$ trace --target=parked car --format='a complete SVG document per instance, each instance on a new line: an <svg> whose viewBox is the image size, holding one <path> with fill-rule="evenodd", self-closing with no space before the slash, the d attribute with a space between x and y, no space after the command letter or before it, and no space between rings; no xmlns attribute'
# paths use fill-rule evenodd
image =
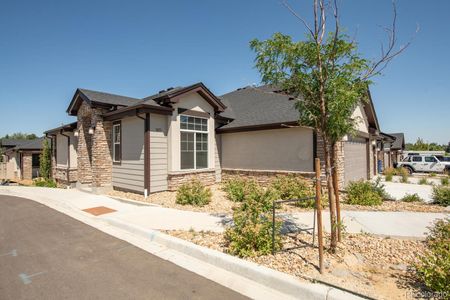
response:
<svg viewBox="0 0 450 300"><path fill-rule="evenodd" d="M450 162L450 156L435 155L438 160L442 162Z"/></svg>
<svg viewBox="0 0 450 300"><path fill-rule="evenodd" d="M414 172L433 172L435 173L450 172L450 161L443 161L439 160L436 156L432 155L409 155L401 161L394 165L394 167L402 167L408 170L411 175Z"/></svg>

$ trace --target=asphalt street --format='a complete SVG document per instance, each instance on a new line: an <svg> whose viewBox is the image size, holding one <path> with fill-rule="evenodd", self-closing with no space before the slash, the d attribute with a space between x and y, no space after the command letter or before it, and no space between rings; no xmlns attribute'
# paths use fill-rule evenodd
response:
<svg viewBox="0 0 450 300"><path fill-rule="evenodd" d="M178 299L244 299L245 297L216 283L148 253L128 243L113 237L36 202L21 198L0 195L0 299Z"/></svg>

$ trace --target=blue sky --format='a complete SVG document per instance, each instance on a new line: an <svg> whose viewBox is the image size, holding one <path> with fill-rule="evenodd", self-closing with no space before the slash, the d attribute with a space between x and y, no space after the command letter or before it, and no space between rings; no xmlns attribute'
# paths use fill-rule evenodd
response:
<svg viewBox="0 0 450 300"><path fill-rule="evenodd" d="M254 54L247 44L252 38L267 39L275 32L283 32L299 39L304 36L304 27L276 0L263 0L119 1L115 0L103 1L19 1L3 0L0 12L0 136L17 131L39 133L73 119L64 114L76 88L80 87L141 98L168 87L189 84L202 81L217 95L260 81L259 73L253 67ZM408 41L419 23L420 30L409 49L389 65L381 77L376 78L371 90L381 127L384 132L405 132L407 141L413 141L418 137L441 143L450 142L450 60L448 54L450 50L450 26L447 20L450 9L450 1L399 0L398 5L398 32L400 43ZM341 0L342 23L352 35L356 32L362 54L369 58L377 58L383 36L380 25L389 25L392 15L391 2L387 0ZM311 16L310 0L291 0L292 5L305 16Z"/></svg>

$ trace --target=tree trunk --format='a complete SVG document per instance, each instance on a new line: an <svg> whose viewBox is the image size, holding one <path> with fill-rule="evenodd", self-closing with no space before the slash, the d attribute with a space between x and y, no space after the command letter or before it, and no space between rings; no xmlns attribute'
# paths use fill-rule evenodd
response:
<svg viewBox="0 0 450 300"><path fill-rule="evenodd" d="M336 207L336 220L338 226L337 227L337 234L338 242L341 242L342 240L341 225L342 227L340 212L340 205L339 184L338 159L337 154L337 144L333 142L332 147L332 166L333 170L332 175L334 188Z"/></svg>
<svg viewBox="0 0 450 300"><path fill-rule="evenodd" d="M331 236L330 249L333 253L336 251L337 241L337 234L336 211L336 206L334 190L332 175L331 170L331 159L329 143L327 137L323 136L323 147L325 159L325 172L327 185L329 205L330 211L330 230Z"/></svg>

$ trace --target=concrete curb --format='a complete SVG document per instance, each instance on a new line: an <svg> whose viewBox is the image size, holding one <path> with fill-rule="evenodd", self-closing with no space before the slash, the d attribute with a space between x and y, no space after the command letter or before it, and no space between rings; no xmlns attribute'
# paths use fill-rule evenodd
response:
<svg viewBox="0 0 450 300"><path fill-rule="evenodd" d="M247 278L265 286L273 289L290 296L298 298L319 300L326 299L342 300L351 299L362 299L362 298L348 292L332 287L321 284L303 283L294 277L281 272L270 269L214 250L199 246L184 240L153 230L146 229L118 220L111 218L102 218L109 224L164 246L215 266L236 274Z"/></svg>

